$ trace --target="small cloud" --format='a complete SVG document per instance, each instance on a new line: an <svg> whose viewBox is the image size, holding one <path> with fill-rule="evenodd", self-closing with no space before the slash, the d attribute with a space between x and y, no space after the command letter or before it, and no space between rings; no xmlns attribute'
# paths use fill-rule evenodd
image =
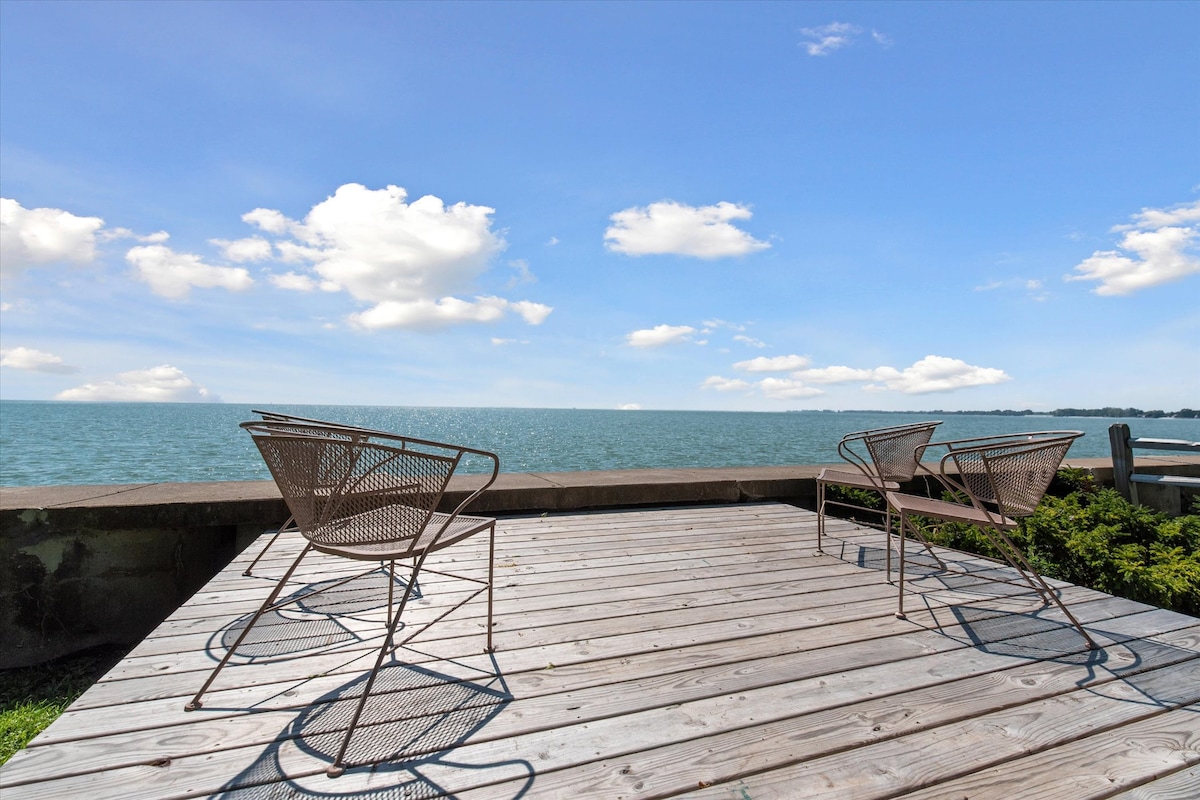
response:
<svg viewBox="0 0 1200 800"><path fill-rule="evenodd" d="M1106 296L1120 296L1179 279L1200 272L1200 258L1196 255L1194 246L1200 232L1194 223L1200 222L1200 202L1168 209L1144 209L1133 217L1134 223L1116 226L1111 230L1125 234L1116 246L1121 250L1097 251L1074 268L1075 274L1064 276L1067 281L1098 281L1099 285L1093 290L1095 294Z"/></svg>
<svg viewBox="0 0 1200 800"><path fill-rule="evenodd" d="M774 372L798 370L808 366L810 362L809 358L797 355L787 355L772 357L757 357L753 359L734 363L733 368L748 372Z"/></svg>
<svg viewBox="0 0 1200 800"><path fill-rule="evenodd" d="M799 43L810 56L825 56L850 45L863 34L863 29L850 23L834 22L826 25L801 29L800 32L805 39ZM892 47L893 41L889 34L873 29L870 33L870 39L882 48Z"/></svg>
<svg viewBox="0 0 1200 800"><path fill-rule="evenodd" d="M529 267L528 262L524 259L516 259L509 262L509 266L512 267L515 274L509 281L506 288L511 289L519 285L525 284L536 283L537 279L532 273Z"/></svg>
<svg viewBox="0 0 1200 800"><path fill-rule="evenodd" d="M530 340L522 340L507 338L492 337L490 341L494 346L521 345L528 345Z"/></svg>
<svg viewBox="0 0 1200 800"><path fill-rule="evenodd" d="M241 219L248 224L253 225L266 232L278 235L287 233L292 224L288 218L277 210L257 208L242 215Z"/></svg>
<svg viewBox="0 0 1200 800"><path fill-rule="evenodd" d="M740 331L744 331L747 326L740 324L719 319L714 318L703 321L702 325L707 329L712 330L724 328Z"/></svg>
<svg viewBox="0 0 1200 800"><path fill-rule="evenodd" d="M616 410L629 410L631 411L642 410L642 405L635 403L630 403L628 404L623 404L618 406Z"/></svg>
<svg viewBox="0 0 1200 800"><path fill-rule="evenodd" d="M627 343L634 347L658 347L668 344L688 341L692 335L696 333L696 329L690 326L672 326L663 324L651 329L636 330L627 335Z"/></svg>
<svg viewBox="0 0 1200 800"><path fill-rule="evenodd" d="M546 246L552 247L557 245L561 242L557 237L553 236L546 242Z"/></svg>
<svg viewBox="0 0 1200 800"><path fill-rule="evenodd" d="M265 239L256 236L236 240L210 239L210 243L221 249L223 257L236 263L254 262L266 260L272 257L272 245Z"/></svg>
<svg viewBox="0 0 1200 800"><path fill-rule="evenodd" d="M719 376L710 376L702 384L702 389L712 389L718 391L745 391L751 389L752 385L746 381L741 379L732 379Z"/></svg>
<svg viewBox="0 0 1200 800"><path fill-rule="evenodd" d="M734 336L733 340L751 347L760 348L764 348L768 345L761 341L746 335L739 334Z"/></svg>
<svg viewBox="0 0 1200 800"><path fill-rule="evenodd" d="M727 202L705 207L693 207L671 201L652 203L644 208L633 207L611 215L612 224L605 232L605 243L608 250L633 256L672 254L710 259L745 255L771 246L767 243L757 240L734 225L731 221L751 218L752 213L747 207Z"/></svg>
<svg viewBox="0 0 1200 800"><path fill-rule="evenodd" d="M166 230L146 235L139 235L129 229L119 227L117 228L101 230L98 234L98 239L103 242L109 242L124 239L132 239L145 244L160 244L169 240L170 235Z"/></svg>
<svg viewBox="0 0 1200 800"><path fill-rule="evenodd" d="M877 380L878 370L858 369L845 366L829 366L824 368L807 369L796 372L793 377L812 383L821 384L833 384Z"/></svg>
<svg viewBox="0 0 1200 800"><path fill-rule="evenodd" d="M97 232L105 225L100 217L81 217L60 209L50 208L25 209L16 199L0 198L0 274L7 276L15 274L31 266L60 262L83 264L91 263L96 257Z"/></svg>
<svg viewBox="0 0 1200 800"><path fill-rule="evenodd" d="M168 298L177 299L187 296L192 288L222 288L232 291L242 291L254 283L244 268L223 267L205 264L198 255L184 253L177 253L164 245L146 245L132 248L126 254L126 259L136 270L136 277L148 284L154 293Z"/></svg>
<svg viewBox="0 0 1200 800"><path fill-rule="evenodd" d="M847 23L834 22L823 26L808 28L802 28L800 32L807 40L801 42L810 56L823 56L850 44L853 38L861 33L861 29L854 25Z"/></svg>
<svg viewBox="0 0 1200 800"><path fill-rule="evenodd" d="M61 357L50 353L23 347L18 347L0 350L0 366L29 371L56 374L68 374L80 372L80 368L66 364Z"/></svg>
<svg viewBox="0 0 1200 800"><path fill-rule="evenodd" d="M758 385L765 396L771 399L788 400L808 398L825 394L822 390L809 386L798 380L772 377L763 379Z"/></svg>
<svg viewBox="0 0 1200 800"><path fill-rule="evenodd" d="M1040 279L1013 278L1005 280L996 280L974 287L975 291L985 292L1003 290L1017 291L1024 290L1028 298L1037 302L1042 302L1050 298L1050 293L1044 289L1044 282Z"/></svg>
<svg viewBox="0 0 1200 800"><path fill-rule="evenodd" d="M168 365L162 365L151 369L131 371L119 374L115 380L98 383L89 383L59 393L54 399L68 401L111 402L220 402L219 398L212 394L205 388L194 383L178 368Z"/></svg>
<svg viewBox="0 0 1200 800"><path fill-rule="evenodd" d="M552 308L539 304L521 301L516 303L497 297L481 297L468 301L453 297L445 297L438 300L384 301L363 312L350 316L350 323L357 327L367 329L405 328L429 330L466 322L487 323L498 321L510 310L514 311L529 324L538 325L551 313Z"/></svg>
<svg viewBox="0 0 1200 800"><path fill-rule="evenodd" d="M281 289L296 291L312 291L317 288L317 284L312 277L294 272L288 272L281 275L272 274L268 278L271 284Z"/></svg>

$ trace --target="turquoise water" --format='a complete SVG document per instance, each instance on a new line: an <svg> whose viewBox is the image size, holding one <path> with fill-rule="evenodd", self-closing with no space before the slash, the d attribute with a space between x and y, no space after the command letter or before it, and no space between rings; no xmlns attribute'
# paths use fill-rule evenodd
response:
<svg viewBox="0 0 1200 800"><path fill-rule="evenodd" d="M938 417L929 414L853 412L792 412L788 413L484 408L434 408L330 406L270 406L275 410L457 443L498 452L504 472L527 472L809 464L837 462L836 443L847 432ZM260 480L270 479L241 422L253 418L252 406L231 404L0 402L0 486ZM1104 418L1005 417L982 415L946 415L937 438L957 438L994 433L1063 429L1083 430L1087 434L1073 445L1069 457L1108 456L1108 428L1115 420ZM1200 440L1200 420L1127 419L1135 436Z"/></svg>

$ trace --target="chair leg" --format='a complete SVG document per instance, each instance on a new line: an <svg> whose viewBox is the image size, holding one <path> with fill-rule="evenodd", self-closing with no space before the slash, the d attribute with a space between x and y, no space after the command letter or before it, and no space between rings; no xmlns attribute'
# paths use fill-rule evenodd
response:
<svg viewBox="0 0 1200 800"><path fill-rule="evenodd" d="M891 507L884 494L885 510L885 539L886 561L886 579L888 583L892 583L892 558L891 549L892 531L891 527L892 521Z"/></svg>
<svg viewBox="0 0 1200 800"><path fill-rule="evenodd" d="M898 589L898 607L895 616L899 619L906 619L906 615L904 611L904 588L905 572L906 538L905 531L908 523L906 514L902 511L900 515L899 544L899 567L897 583Z"/></svg>
<svg viewBox="0 0 1200 800"><path fill-rule="evenodd" d="M490 530L489 544L488 575L488 605L487 622L486 653L494 653L493 638L493 602L495 524L493 523Z"/></svg>
<svg viewBox="0 0 1200 800"><path fill-rule="evenodd" d="M823 554L823 542L825 507L825 492L826 488L824 482L817 480L817 540L817 554Z"/></svg>
<svg viewBox="0 0 1200 800"><path fill-rule="evenodd" d="M277 529L275 533L266 545L255 557L243 572L243 576L252 577L252 570L263 556L275 543L282 534L289 530L289 525L292 525L294 518L289 517L287 521Z"/></svg>
<svg viewBox="0 0 1200 800"><path fill-rule="evenodd" d="M378 673L385 657L394 650L392 646L398 624L416 583L417 577L425 558L425 553L415 560L410 578L395 613L389 618L386 633L369 676L365 684L360 698L334 761L326 770L326 774L333 779L345 773L344 759L354 732L365 706Z"/></svg>
<svg viewBox="0 0 1200 800"><path fill-rule="evenodd" d="M224 655L195 696L184 707L185 711L192 711L202 707L201 697L206 692L220 672L243 642L249 632L267 610L272 606L285 585L300 563L312 548L311 544L307 544L302 551L278 582L267 598L241 632L232 646L227 649Z"/></svg>
<svg viewBox="0 0 1200 800"><path fill-rule="evenodd" d="M1031 583L1040 596L1044 605L1055 604L1086 641L1090 650L1095 650L1099 647L1042 576L1004 532L998 529L993 529L1006 548L999 548L1006 556L1006 560Z"/></svg>

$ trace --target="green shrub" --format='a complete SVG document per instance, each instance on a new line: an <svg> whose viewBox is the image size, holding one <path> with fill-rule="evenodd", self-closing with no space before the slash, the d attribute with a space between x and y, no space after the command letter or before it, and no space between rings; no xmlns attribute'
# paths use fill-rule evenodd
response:
<svg viewBox="0 0 1200 800"><path fill-rule="evenodd" d="M1193 503L1192 514L1176 518L1127 502L1115 490L1099 488L1079 470L1063 470L1035 512L1010 536L1043 575L1193 615L1200 615L1200 505ZM925 535L935 543L992 558L1001 558L982 531L968 525L949 523L936 528L932 522L920 521Z"/></svg>
<svg viewBox="0 0 1200 800"><path fill-rule="evenodd" d="M828 501L835 501L880 511L884 511L884 499L878 492L851 487L832 484L826 488Z"/></svg>

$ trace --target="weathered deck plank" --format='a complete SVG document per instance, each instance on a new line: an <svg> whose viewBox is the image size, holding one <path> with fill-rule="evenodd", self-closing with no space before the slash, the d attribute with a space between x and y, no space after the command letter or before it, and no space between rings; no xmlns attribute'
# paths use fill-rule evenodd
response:
<svg viewBox="0 0 1200 800"><path fill-rule="evenodd" d="M21 797L155 798L224 795L249 798L354 794L382 797L895 797L1106 797L1126 787L1129 800L1182 790L1200 757L1200 620L1063 584L1063 597L1105 649L1088 653L1076 631L1019 586L981 579L1005 572L987 560L947 553L964 573L947 576L913 564L909 619L893 618L896 588L883 580L882 533L831 520L824 555L815 551L815 515L780 503L505 518L497 539L496 656L480 654L484 617L477 597L397 652L401 664L380 674L386 692L373 699L351 755L381 764L326 779L323 757L378 640L379 602L338 623L279 619L255 645L267 659L225 670L201 711L184 713L181 705L210 669L227 625L253 609L298 550L300 537L280 540L249 579L240 574L257 549L244 553L0 772L4 800ZM413 611L414 628L470 595L452 579L429 574ZM484 542L470 542L442 561L448 571L485 571ZM315 557L298 584L346 574L344 567ZM348 586L341 596L348 601L385 582L377 575ZM307 635L327 637L325 649L301 649Z"/></svg>

